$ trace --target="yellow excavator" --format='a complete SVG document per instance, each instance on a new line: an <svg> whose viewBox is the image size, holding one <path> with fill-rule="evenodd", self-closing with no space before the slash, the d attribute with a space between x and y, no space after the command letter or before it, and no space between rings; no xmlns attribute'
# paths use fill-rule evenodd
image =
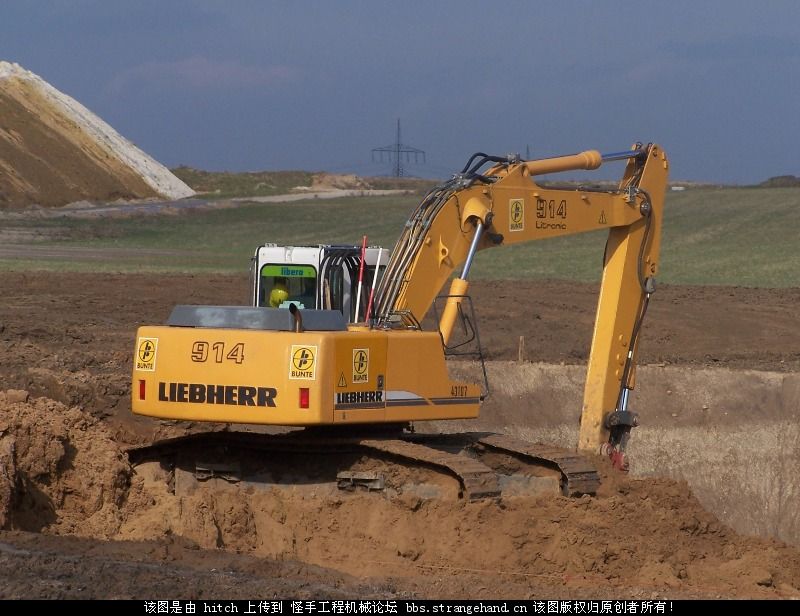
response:
<svg viewBox="0 0 800 616"><path fill-rule="evenodd" d="M589 453L605 452L617 467L626 469L625 447L638 416L628 409L628 396L634 386L637 343L658 269L661 224L669 161L658 144L636 144L631 149L604 155L592 150L572 155L525 161L516 156L473 155L460 173L428 193L406 223L381 276L368 312L351 324L341 310L306 308L287 301L285 307L177 306L164 326L142 326L137 333L133 368L132 411L137 414L172 420L306 427L303 431L274 436L227 432L225 447L289 451L295 446L318 451L347 445L443 469L459 478L463 494L473 499L499 493L497 473L476 456L458 455L458 450L497 451L558 470L564 494L594 493L599 479ZM416 422L477 418L484 395L482 384L450 379L445 356L456 324L464 317L468 300L468 275L478 250L608 228L600 294L586 380L577 451L534 444L501 434L420 435L406 429ZM625 161L624 175L615 189L537 184L536 177L572 170L593 170L610 161ZM425 331L421 324L437 299L444 304L437 326ZM140 459L178 447L179 442L161 443L133 452ZM438 295L451 278L448 294Z"/></svg>

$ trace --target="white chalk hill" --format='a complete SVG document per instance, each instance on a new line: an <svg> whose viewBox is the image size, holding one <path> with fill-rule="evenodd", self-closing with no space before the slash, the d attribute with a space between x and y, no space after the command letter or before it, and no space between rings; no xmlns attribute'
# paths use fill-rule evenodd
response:
<svg viewBox="0 0 800 616"><path fill-rule="evenodd" d="M159 197L169 199L180 199L194 195L194 191L161 164L118 133L115 129L76 100L58 90L37 75L14 63L0 61L0 182L0 206L15 206L36 203L43 205L58 205L78 199L100 200L118 198L134 199Z"/></svg>

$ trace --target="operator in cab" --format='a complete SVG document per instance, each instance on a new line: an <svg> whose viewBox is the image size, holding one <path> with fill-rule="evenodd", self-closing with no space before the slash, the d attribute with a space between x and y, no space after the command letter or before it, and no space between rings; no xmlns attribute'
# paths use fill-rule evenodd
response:
<svg viewBox="0 0 800 616"><path fill-rule="evenodd" d="M270 307L277 308L285 301L289 299L289 293L285 278L277 278L269 297Z"/></svg>

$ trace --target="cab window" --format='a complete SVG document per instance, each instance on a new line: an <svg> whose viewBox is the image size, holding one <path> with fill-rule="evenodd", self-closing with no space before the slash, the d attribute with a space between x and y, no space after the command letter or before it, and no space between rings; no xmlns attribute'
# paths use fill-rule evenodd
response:
<svg viewBox="0 0 800 616"><path fill-rule="evenodd" d="M262 267L260 272L259 301L259 306L279 308L288 308L292 302L302 309L316 309L316 290L317 272L313 266L302 265L267 264Z"/></svg>

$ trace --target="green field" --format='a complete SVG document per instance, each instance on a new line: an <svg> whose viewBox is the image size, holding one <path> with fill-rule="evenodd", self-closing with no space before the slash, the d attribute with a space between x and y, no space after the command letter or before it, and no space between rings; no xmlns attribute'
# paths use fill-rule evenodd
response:
<svg viewBox="0 0 800 616"><path fill-rule="evenodd" d="M358 243L365 233L371 244L392 247L417 198L400 196L394 197L317 200L272 204L244 204L234 207L169 215L148 215L90 220L68 218L0 219L6 251L0 254L0 270L152 271L246 273L255 246L267 241L281 244ZM662 243L661 283L714 284L773 287L800 287L800 215L800 188L697 188L668 193ZM472 275L474 279L551 278L598 281L606 232L598 232L481 252L476 260ZM43 248L71 251L67 257L41 255ZM20 230L29 234L24 242L16 239Z"/></svg>

